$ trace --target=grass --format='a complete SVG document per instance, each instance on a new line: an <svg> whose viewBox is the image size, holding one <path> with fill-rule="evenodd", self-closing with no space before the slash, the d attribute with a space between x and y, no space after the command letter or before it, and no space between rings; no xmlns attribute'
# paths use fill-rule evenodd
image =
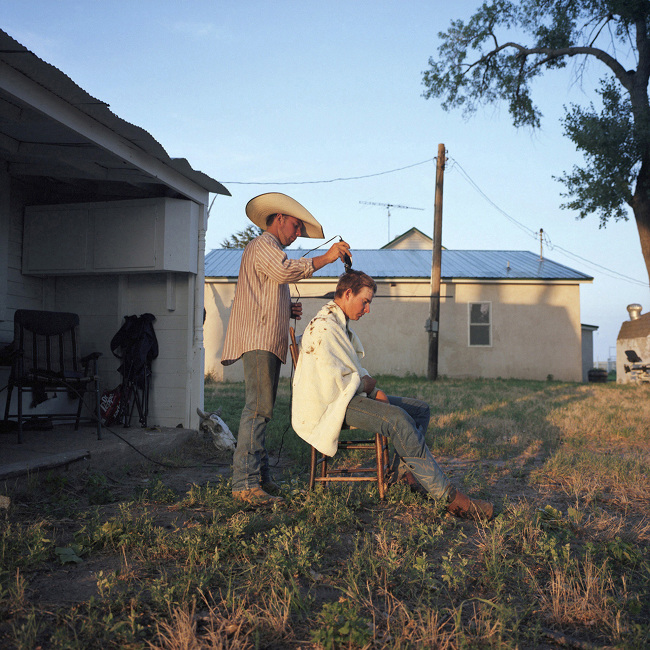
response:
<svg viewBox="0 0 650 650"><path fill-rule="evenodd" d="M463 522L445 514L443 507L397 483L381 503L374 487L360 485L305 492L308 447L289 429L289 387L282 381L267 441L287 505L261 510L240 509L231 498L229 474L195 482L198 469L131 468L128 474L51 474L8 492L13 502L5 516L0 510L0 647L15 648L502 648L597 647L638 648L650 645L650 401L647 387L501 380L440 380L382 377L380 383L389 393L415 395L431 403L433 417L427 436L430 447L457 486L495 502L498 514L490 523ZM222 408L222 417L235 432L243 402L243 384L206 385L206 409Z"/></svg>

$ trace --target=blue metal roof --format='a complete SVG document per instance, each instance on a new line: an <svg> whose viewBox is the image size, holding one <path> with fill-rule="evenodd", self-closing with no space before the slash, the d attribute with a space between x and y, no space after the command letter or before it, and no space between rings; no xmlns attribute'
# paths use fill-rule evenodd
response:
<svg viewBox="0 0 650 650"><path fill-rule="evenodd" d="M590 281L592 277L571 268L547 259L540 260L538 255L528 251L463 250L442 250L441 277L446 280L461 279L516 279ZM432 250L362 250L352 249L353 268L362 270L374 278L429 278L431 274ZM205 256L205 277L237 278L243 249L214 249ZM344 272L343 264L338 261L319 270L312 277L335 278ZM289 258L299 258L306 254L304 250L285 250ZM312 257L320 255L323 251L313 251L305 256Z"/></svg>

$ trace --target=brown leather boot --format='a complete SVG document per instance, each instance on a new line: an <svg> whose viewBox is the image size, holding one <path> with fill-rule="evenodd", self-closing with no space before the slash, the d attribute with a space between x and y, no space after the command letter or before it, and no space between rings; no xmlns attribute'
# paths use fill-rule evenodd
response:
<svg viewBox="0 0 650 650"><path fill-rule="evenodd" d="M460 518L465 518L491 520L494 510L492 503L478 499L473 499L462 493L453 487L449 496L449 501L447 507L448 512Z"/></svg>

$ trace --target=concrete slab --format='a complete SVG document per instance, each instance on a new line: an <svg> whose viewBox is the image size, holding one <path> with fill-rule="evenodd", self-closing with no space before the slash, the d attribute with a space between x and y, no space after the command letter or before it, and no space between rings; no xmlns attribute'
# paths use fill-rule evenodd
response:
<svg viewBox="0 0 650 650"><path fill-rule="evenodd" d="M149 459L160 461L172 455L188 442L194 439L199 440L199 433L191 429L153 427L145 428L136 427L126 428L119 426L103 429L103 439L98 441L94 426L81 426L77 432L72 426L59 425L48 431L23 431L23 444L17 444L15 433L4 433L0 435L0 481L55 468L78 468L115 469Z"/></svg>

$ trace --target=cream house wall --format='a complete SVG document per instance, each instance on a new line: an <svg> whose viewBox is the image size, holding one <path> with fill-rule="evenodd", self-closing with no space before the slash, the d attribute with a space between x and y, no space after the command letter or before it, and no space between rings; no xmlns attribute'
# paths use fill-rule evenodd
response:
<svg viewBox="0 0 650 650"><path fill-rule="evenodd" d="M582 356L579 292L579 285L548 282L544 284L522 283L459 283L455 283L454 300L441 309L440 373L453 377L509 377L525 379L545 379L550 375L559 380L581 381ZM473 302L490 302L492 317L492 345L488 347L468 346L468 304Z"/></svg>
<svg viewBox="0 0 650 650"><path fill-rule="evenodd" d="M432 239L418 232L412 232L403 238L384 247L397 250L407 250L420 249L431 250L433 246Z"/></svg>
<svg viewBox="0 0 650 650"><path fill-rule="evenodd" d="M544 283L455 282L442 284L439 360L439 374L454 377L509 377L527 379L545 379L551 374L556 380L581 381L581 332L578 284ZM427 371L428 337L424 327L429 314L429 280L401 280L378 281L378 293L371 306L371 312L352 326L362 339L366 353L365 367L374 374L425 375ZM208 277L206 281L205 303L207 314L205 328L206 370L218 381L243 381L243 370L241 361L225 368L219 363L235 286L235 281L217 281ZM325 294L334 290L335 280L312 279L297 284L303 306L303 320L297 323L298 335L326 301ZM492 306L492 346L486 347L469 347L469 303L473 302L490 302ZM283 377L290 374L290 363L283 368ZM297 296L296 287L292 287L292 295Z"/></svg>

